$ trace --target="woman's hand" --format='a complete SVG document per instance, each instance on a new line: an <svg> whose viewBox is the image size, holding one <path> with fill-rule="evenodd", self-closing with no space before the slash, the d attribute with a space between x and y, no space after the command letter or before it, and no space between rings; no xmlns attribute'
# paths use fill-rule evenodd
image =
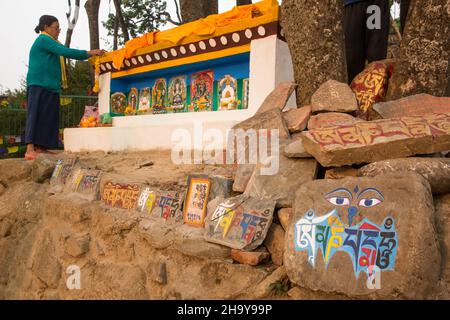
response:
<svg viewBox="0 0 450 320"><path fill-rule="evenodd" d="M104 50L100 49L96 49L94 50L88 51L88 53L91 57L94 56L102 56L107 52Z"/></svg>

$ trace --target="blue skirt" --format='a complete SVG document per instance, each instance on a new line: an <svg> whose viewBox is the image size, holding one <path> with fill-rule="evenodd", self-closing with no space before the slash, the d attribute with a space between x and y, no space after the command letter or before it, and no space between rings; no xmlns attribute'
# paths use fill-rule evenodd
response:
<svg viewBox="0 0 450 320"><path fill-rule="evenodd" d="M25 142L28 144L32 143L33 144L48 149L58 149L59 129L59 121L60 99L59 94L48 90L44 87L32 85L27 88L27 98L28 102L26 128L25 135Z"/></svg>

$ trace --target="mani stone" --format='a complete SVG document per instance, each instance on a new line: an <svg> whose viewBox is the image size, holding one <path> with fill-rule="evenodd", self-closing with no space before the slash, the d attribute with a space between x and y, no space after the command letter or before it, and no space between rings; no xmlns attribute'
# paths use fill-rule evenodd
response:
<svg viewBox="0 0 450 320"><path fill-rule="evenodd" d="M361 176L372 177L387 173L404 172L413 171L423 176L429 183L433 194L443 194L450 193L450 159L446 158L406 158L402 159L394 159L376 162L367 165L359 169L358 175Z"/></svg>
<svg viewBox="0 0 450 320"><path fill-rule="evenodd" d="M325 112L327 113L322 113L312 116L308 122L308 130L338 126L347 125L352 125L363 120L354 117L350 115L345 113L335 112Z"/></svg>
<svg viewBox="0 0 450 320"><path fill-rule="evenodd" d="M296 109L291 109L283 113L284 120L286 121L287 126L290 133L293 133L300 132L306 129L309 120L311 115L311 106L306 106Z"/></svg>
<svg viewBox="0 0 450 320"><path fill-rule="evenodd" d="M386 99L388 101L419 93L426 93L438 96L450 96L450 20L450 0L440 0L438 1L411 1L407 20L399 52L392 76L389 82L389 86Z"/></svg>
<svg viewBox="0 0 450 320"><path fill-rule="evenodd" d="M400 173L402 174L382 175L373 178L364 178L350 177L339 180L317 180L303 185L297 190L294 207L294 216L286 235L284 262L290 281L301 287L316 291L344 294L350 297L423 299L430 295L438 280L441 260L435 229L433 200L428 182L420 175L413 173ZM375 266L374 270L381 273L381 283L376 290L367 285L367 279L370 272L369 266Z"/></svg>
<svg viewBox="0 0 450 320"><path fill-rule="evenodd" d="M314 94L311 99L312 113L325 112L343 112L350 113L358 110L358 106L355 94L353 92L349 86L345 83L343 83L333 80L329 80L321 85L317 91Z"/></svg>
<svg viewBox="0 0 450 320"><path fill-rule="evenodd" d="M291 137L281 112L279 109L275 108L265 112L258 113L252 117L239 123L233 127L233 130L241 129L245 131L252 129L257 131L261 129L278 129L280 139L285 139Z"/></svg>
<svg viewBox="0 0 450 320"><path fill-rule="evenodd" d="M215 211L211 214L208 213L205 223L205 240L209 242L220 244L235 249L248 251L252 251L261 245L265 239L272 223L275 206L275 202L271 200L267 200L249 197L244 195L242 195L228 199L218 205Z"/></svg>
<svg viewBox="0 0 450 320"><path fill-rule="evenodd" d="M263 113L270 110L275 109L283 110L285 107L290 97L296 88L296 84L291 82L285 82L279 84L265 99L260 107L256 113L257 114Z"/></svg>
<svg viewBox="0 0 450 320"><path fill-rule="evenodd" d="M342 25L343 5L341 0L315 1L283 0L281 6L281 22L287 41L292 58L295 82L297 83L297 106L310 104L311 97L320 85L329 79L333 79L343 82L347 82L345 55L344 34Z"/></svg>
<svg viewBox="0 0 450 320"><path fill-rule="evenodd" d="M363 163L369 163L382 160L407 157L417 154L432 154L438 152L450 150L450 114L429 114L424 116L406 117L395 119L386 119L357 123L353 125L318 129L301 133L305 150L313 156L324 167L349 165Z"/></svg>
<svg viewBox="0 0 450 320"><path fill-rule="evenodd" d="M450 113L450 97L437 97L427 94L418 94L415 95L392 101L378 103L374 105L373 109L383 118L396 118L406 116L416 116L425 115L431 113Z"/></svg>
<svg viewBox="0 0 450 320"><path fill-rule="evenodd" d="M286 207L292 207L295 192L302 184L315 179L318 168L317 162L313 159L291 159L281 155L269 156L269 163L273 164L275 172L270 175L266 174L263 170L267 166L259 163L256 167L244 193L249 196L262 199L270 199L276 201L277 208ZM278 168L275 168L276 164L278 164Z"/></svg>

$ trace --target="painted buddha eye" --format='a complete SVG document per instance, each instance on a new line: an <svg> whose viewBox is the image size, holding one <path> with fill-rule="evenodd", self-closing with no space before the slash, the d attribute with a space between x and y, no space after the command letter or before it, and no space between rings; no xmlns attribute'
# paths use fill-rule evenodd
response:
<svg viewBox="0 0 450 320"><path fill-rule="evenodd" d="M335 197L331 197L326 199L331 203L335 205L342 206L349 205L350 203L350 199L346 197L342 197L337 196Z"/></svg>
<svg viewBox="0 0 450 320"><path fill-rule="evenodd" d="M359 206L368 207L372 207L377 205L382 202L382 201L376 198L370 198L366 199L361 199L359 202Z"/></svg>

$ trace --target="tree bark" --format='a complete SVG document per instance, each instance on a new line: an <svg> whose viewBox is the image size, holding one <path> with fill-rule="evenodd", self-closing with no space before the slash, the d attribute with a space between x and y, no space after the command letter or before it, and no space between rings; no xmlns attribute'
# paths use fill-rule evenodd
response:
<svg viewBox="0 0 450 320"><path fill-rule="evenodd" d="M68 29L66 35L65 45L66 47L70 47L72 37L74 29L77 23L79 16L80 4L80 0L75 0L75 4L74 13L73 19L70 19L70 18L72 11L71 0L68 0L69 10L69 11L66 16L67 16L68 24Z"/></svg>
<svg viewBox="0 0 450 320"><path fill-rule="evenodd" d="M209 15L218 13L218 0L180 0L180 4L182 17L184 23L191 22L205 17Z"/></svg>
<svg viewBox="0 0 450 320"><path fill-rule="evenodd" d="M245 5L252 4L252 0L237 0L237 4L238 6L242 5Z"/></svg>
<svg viewBox="0 0 450 320"><path fill-rule="evenodd" d="M115 17L114 24L113 47L113 49L114 51L118 49L118 39L119 21L117 14Z"/></svg>
<svg viewBox="0 0 450 320"><path fill-rule="evenodd" d="M130 40L129 29L128 31L128 26L123 16L122 11L121 4L121 0L114 0L114 2L116 13L124 39L124 41L125 43Z"/></svg>
<svg viewBox="0 0 450 320"><path fill-rule="evenodd" d="M311 97L321 84L331 79L347 83L347 76L345 56L344 34L342 25L343 11L343 0L316 1L306 0L282 0L281 21L290 50L294 69L294 75L297 85L297 103L299 107L310 103Z"/></svg>
<svg viewBox="0 0 450 320"><path fill-rule="evenodd" d="M85 5L85 9L87 13L89 26L90 40L90 48L91 50L100 48L99 27L99 14L100 0L87 0Z"/></svg>
<svg viewBox="0 0 450 320"><path fill-rule="evenodd" d="M397 61L394 67L393 75L389 83L389 87L387 95L387 100L392 100L420 93L426 93L437 96L444 96L448 94L450 67L450 0L413 0L409 11L408 20L404 32Z"/></svg>

